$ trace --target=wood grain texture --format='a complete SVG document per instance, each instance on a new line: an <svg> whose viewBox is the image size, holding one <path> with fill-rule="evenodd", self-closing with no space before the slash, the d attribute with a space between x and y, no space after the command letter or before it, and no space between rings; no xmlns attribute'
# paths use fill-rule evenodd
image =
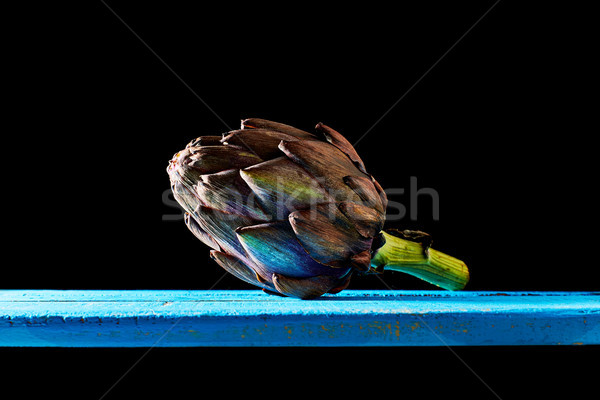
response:
<svg viewBox="0 0 600 400"><path fill-rule="evenodd" d="M153 291L141 290L119 291L110 290L70 291L42 290L2 290L0 294L0 346L74 347L265 346L438 346L493 345L571 345L600 344L600 292L464 292L426 291L362 291L350 290L308 301L268 295L260 291L187 291L175 290Z"/></svg>

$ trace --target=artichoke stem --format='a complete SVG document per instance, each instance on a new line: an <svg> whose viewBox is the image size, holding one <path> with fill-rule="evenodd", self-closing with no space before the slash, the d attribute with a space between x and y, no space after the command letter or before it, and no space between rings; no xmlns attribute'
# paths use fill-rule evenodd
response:
<svg viewBox="0 0 600 400"><path fill-rule="evenodd" d="M403 272L414 276L447 290L458 290L463 289L469 280L469 272L466 264L462 261L432 248L425 250L422 243L401 238L382 231L386 241L385 245L377 250L371 261L371 266L380 269Z"/></svg>

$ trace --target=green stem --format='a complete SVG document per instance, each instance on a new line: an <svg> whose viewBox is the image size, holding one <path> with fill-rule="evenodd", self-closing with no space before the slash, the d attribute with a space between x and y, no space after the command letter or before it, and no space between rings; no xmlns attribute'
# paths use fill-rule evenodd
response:
<svg viewBox="0 0 600 400"><path fill-rule="evenodd" d="M458 290L463 289L469 280L469 272L466 264L462 261L429 247L426 255L422 243L401 238L386 232L382 232L386 240L385 245L378 250L371 261L372 266L394 271L403 272L414 276L447 290Z"/></svg>

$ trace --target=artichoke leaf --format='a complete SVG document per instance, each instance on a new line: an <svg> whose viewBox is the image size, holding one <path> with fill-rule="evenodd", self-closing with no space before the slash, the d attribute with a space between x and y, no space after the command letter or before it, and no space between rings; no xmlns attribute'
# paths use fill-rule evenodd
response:
<svg viewBox="0 0 600 400"><path fill-rule="evenodd" d="M298 138L282 132L264 129L244 129L230 132L220 140L225 145L233 145L245 148L254 153L264 160L268 160L283 155L278 147L281 140L292 141L298 140Z"/></svg>
<svg viewBox="0 0 600 400"><path fill-rule="evenodd" d="M371 248L372 238L365 238L356 228L353 222L346 217L340 210L337 203L320 204L313 208L294 212L289 215L289 221L300 243L310 256L320 263L327 264L333 266L339 266L339 260L347 260L355 254Z"/></svg>
<svg viewBox="0 0 600 400"><path fill-rule="evenodd" d="M309 208L320 203L333 201L325 189L302 168L284 156L240 170L240 174L242 178L257 196L264 210L269 214L280 220L285 218L293 211Z"/></svg>
<svg viewBox="0 0 600 400"><path fill-rule="evenodd" d="M201 136L189 142L186 146L186 148L204 146L213 146L222 145L221 141L223 136L219 136Z"/></svg>
<svg viewBox="0 0 600 400"><path fill-rule="evenodd" d="M372 238L380 232L383 227L385 220L384 215L380 212L370 207L365 206L361 204L349 202L340 202L339 207L340 211L351 221L353 222L354 227L359 233L361 235L366 238Z"/></svg>
<svg viewBox="0 0 600 400"><path fill-rule="evenodd" d="M219 244L205 231L203 230L195 219L192 214L186 212L184 215L184 219L185 223L188 228L194 235L197 238L205 244L215 250L220 250Z"/></svg>
<svg viewBox="0 0 600 400"><path fill-rule="evenodd" d="M287 220L237 228L236 232L240 242L248 255L257 267L257 272L262 276L270 276L275 273L294 278L306 278L321 275L339 275L339 269L319 263L310 256L298 240Z"/></svg>
<svg viewBox="0 0 600 400"><path fill-rule="evenodd" d="M243 168L264 161L255 154L245 149L235 146L226 146L220 145L218 146L211 146L191 147L182 151L180 157L184 157L186 152L190 153L186 159L186 164L183 169L189 170L192 179L198 179L200 175L216 173L227 169L238 168Z"/></svg>
<svg viewBox="0 0 600 400"><path fill-rule="evenodd" d="M302 299L309 299L318 297L331 290L337 283L338 279L330 276L318 276L307 278L295 278L287 277L283 275L273 273L272 280L275 287L279 292L288 296L296 297Z"/></svg>
<svg viewBox="0 0 600 400"><path fill-rule="evenodd" d="M247 216L227 213L216 209L200 205L194 211L192 215L201 228L211 236L219 245L222 251L232 255L239 259L246 260L247 256L234 231L238 227L256 224L257 221Z"/></svg>
<svg viewBox="0 0 600 400"><path fill-rule="evenodd" d="M342 135L338 132L324 124L318 123L315 129L321 133L322 133L326 140L347 155L360 171L367 174L366 168L362 160L350 142Z"/></svg>
<svg viewBox="0 0 600 400"><path fill-rule="evenodd" d="M243 215L258 221L270 221L270 216L264 213L259 204L254 193L242 178L238 169L231 169L213 174L201 175L199 180L195 188L196 194L203 204L224 212Z"/></svg>
<svg viewBox="0 0 600 400"><path fill-rule="evenodd" d="M329 194L337 201L360 201L360 197L344 183L343 178L349 175L354 176L359 176L364 175L352 162L348 157L337 148L326 142L312 141L296 141L290 142L282 141L279 147L287 157L310 173L319 183L327 189Z"/></svg>
<svg viewBox="0 0 600 400"><path fill-rule="evenodd" d="M191 185L182 180L173 181L171 188L173 195L175 199L178 203L186 212L191 213L201 204L201 202Z"/></svg>
<svg viewBox="0 0 600 400"><path fill-rule="evenodd" d="M267 129L280 132L303 139L307 139L316 138L314 134L301 130L292 126L276 122L263 119L255 118L250 118L241 121L241 129Z"/></svg>
<svg viewBox="0 0 600 400"><path fill-rule="evenodd" d="M213 250L210 253L211 258L217 262L222 268L239 279L253 285L266 289L274 290L274 287L267 282L258 279L255 271L241 260L225 253Z"/></svg>
<svg viewBox="0 0 600 400"><path fill-rule="evenodd" d="M365 206L374 208L381 212L385 210L380 194L379 194L375 185L372 180L363 176L345 176L343 179L344 183L357 194Z"/></svg>

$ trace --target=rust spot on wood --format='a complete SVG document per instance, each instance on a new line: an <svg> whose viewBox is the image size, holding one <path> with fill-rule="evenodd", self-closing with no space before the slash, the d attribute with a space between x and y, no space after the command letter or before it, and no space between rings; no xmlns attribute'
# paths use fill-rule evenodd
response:
<svg viewBox="0 0 600 400"><path fill-rule="evenodd" d="M419 322L415 322L412 326L411 324L410 327L411 331L415 331L414 330L421 327Z"/></svg>

